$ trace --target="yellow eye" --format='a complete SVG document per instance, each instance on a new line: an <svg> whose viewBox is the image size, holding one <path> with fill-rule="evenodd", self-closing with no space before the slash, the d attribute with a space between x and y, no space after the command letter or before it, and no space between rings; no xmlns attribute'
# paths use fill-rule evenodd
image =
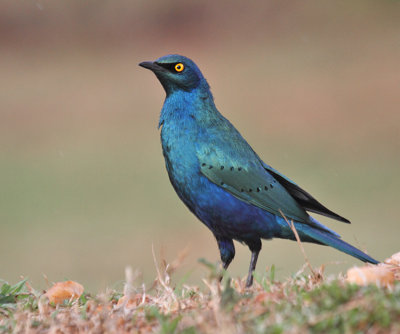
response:
<svg viewBox="0 0 400 334"><path fill-rule="evenodd" d="M175 68L176 72L182 72L184 69L184 65L181 63L179 63L175 65Z"/></svg>

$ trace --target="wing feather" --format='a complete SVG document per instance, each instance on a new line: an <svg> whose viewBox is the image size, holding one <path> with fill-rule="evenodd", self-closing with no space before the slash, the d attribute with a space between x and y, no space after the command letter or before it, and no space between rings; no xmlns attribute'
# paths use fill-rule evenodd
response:
<svg viewBox="0 0 400 334"><path fill-rule="evenodd" d="M309 223L308 215L305 211L293 198L287 191L272 175L262 168L256 168L255 166L227 165L220 164L216 161L212 161L205 159L201 164L201 173L207 177L212 182L223 188L230 193L241 200L261 208L276 215L281 216L280 210L284 213L287 218L300 222Z"/></svg>
<svg viewBox="0 0 400 334"><path fill-rule="evenodd" d="M314 198L314 197L291 180L271 167L263 163L264 168L276 178L280 184L284 185L283 186L305 210L320 214L333 219L350 224L349 220L339 215L332 211L327 208Z"/></svg>

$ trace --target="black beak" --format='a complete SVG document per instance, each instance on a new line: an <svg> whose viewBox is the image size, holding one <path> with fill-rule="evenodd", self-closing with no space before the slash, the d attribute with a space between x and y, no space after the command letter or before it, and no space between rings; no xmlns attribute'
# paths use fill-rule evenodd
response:
<svg viewBox="0 0 400 334"><path fill-rule="evenodd" d="M144 68L148 69L154 72L157 71L164 71L165 69L157 64L158 63L146 61L144 62L139 63L139 67L140 66Z"/></svg>

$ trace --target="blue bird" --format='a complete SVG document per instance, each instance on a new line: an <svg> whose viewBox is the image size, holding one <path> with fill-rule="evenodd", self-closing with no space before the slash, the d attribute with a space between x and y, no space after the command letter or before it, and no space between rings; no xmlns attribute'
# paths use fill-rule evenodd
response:
<svg viewBox="0 0 400 334"><path fill-rule="evenodd" d="M253 274L261 247L261 239L281 238L295 240L295 234L285 219L292 221L301 241L331 246L362 261L377 264L376 260L341 239L338 234L320 223L306 212L310 211L346 223L350 223L347 219L331 211L291 180L264 162L229 121L220 114L215 105L208 83L195 63L186 57L179 55L168 55L151 62L143 62L138 65L152 71L158 78L166 92L166 98L160 115L161 139L163 153L169 178L177 194L193 214L211 230L217 241L223 266L226 270L235 256L234 240L246 244L252 253L246 286L251 286L253 282Z"/></svg>

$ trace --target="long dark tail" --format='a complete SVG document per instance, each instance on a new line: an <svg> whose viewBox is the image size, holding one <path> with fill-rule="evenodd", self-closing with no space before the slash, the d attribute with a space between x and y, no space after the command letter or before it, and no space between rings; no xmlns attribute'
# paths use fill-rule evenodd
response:
<svg viewBox="0 0 400 334"><path fill-rule="evenodd" d="M340 239L336 236L330 233L325 231L319 230L310 226L302 224L295 224L295 226L298 231L301 240L304 236L306 241L311 241L310 238L324 245L330 246L350 255L362 261L367 262L374 264L378 264L379 262L363 252L351 245Z"/></svg>

